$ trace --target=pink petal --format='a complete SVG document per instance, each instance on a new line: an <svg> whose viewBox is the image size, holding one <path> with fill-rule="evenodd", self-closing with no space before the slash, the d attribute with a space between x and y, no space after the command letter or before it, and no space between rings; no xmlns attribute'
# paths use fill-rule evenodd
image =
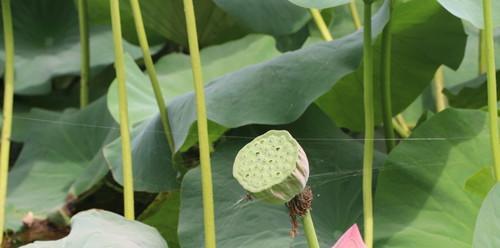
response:
<svg viewBox="0 0 500 248"><path fill-rule="evenodd" d="M355 224L344 233L337 242L332 248L366 248L360 233L357 225Z"/></svg>

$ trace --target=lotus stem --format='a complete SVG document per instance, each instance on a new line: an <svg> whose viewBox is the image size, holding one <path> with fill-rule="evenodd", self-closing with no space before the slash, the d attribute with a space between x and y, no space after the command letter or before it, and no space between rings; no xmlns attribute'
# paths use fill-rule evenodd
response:
<svg viewBox="0 0 500 248"><path fill-rule="evenodd" d="M394 129L399 135L400 136L404 138L408 138L411 134L411 132L409 131L398 122L396 118L393 118L392 120L392 124L394 128Z"/></svg>
<svg viewBox="0 0 500 248"><path fill-rule="evenodd" d="M384 29L382 34L381 69L381 84L383 119L383 123L386 140L386 148L388 153L393 150L396 145L395 135L394 128L392 124L393 116L392 108L391 91L391 68L392 50L391 20L390 18ZM390 12L391 17L392 15L392 6L394 2L390 1L389 5Z"/></svg>
<svg viewBox="0 0 500 248"><path fill-rule="evenodd" d="M494 47L493 25L492 16L492 4L491 0L483 0L484 30L484 37L486 62L488 101L489 123L490 135L494 166L494 172L496 180L500 183L500 153L498 127L498 117L497 98L496 75L496 71Z"/></svg>
<svg viewBox="0 0 500 248"><path fill-rule="evenodd" d="M358 30L361 29L362 26L361 21L359 16L359 12L358 12L355 0L351 0L349 3L349 7L351 14L352 19L356 29Z"/></svg>
<svg viewBox="0 0 500 248"><path fill-rule="evenodd" d="M479 47L478 48L479 53L478 57L479 63L478 62L479 68L479 75L486 73L487 66L486 57L486 50L485 52L486 47L485 43L484 32L483 30L479 30L479 43L478 41Z"/></svg>
<svg viewBox="0 0 500 248"><path fill-rule="evenodd" d="M167 107L162 93L154 64L152 59L142 16L139 0L130 0L131 5L138 38L142 51L147 73L148 73L156 100L160 115L160 117L164 131L168 145L172 154L175 152L175 148L171 129L169 120Z"/></svg>
<svg viewBox="0 0 500 248"><path fill-rule="evenodd" d="M324 40L329 41L333 40L333 38L322 16L320 11L317 9L312 8L308 10L310 11L310 12Z"/></svg>
<svg viewBox="0 0 500 248"><path fill-rule="evenodd" d="M5 221L6 216L5 215L8 180L10 141L12 126L13 103L14 91L14 39L12 18L11 11L11 4L10 0L2 0L1 3L4 34L5 62L4 85L3 121L1 137L0 156L0 246L3 240L3 237Z"/></svg>
<svg viewBox="0 0 500 248"><path fill-rule="evenodd" d="M314 225L310 211L309 209L306 214L303 217L303 221L305 234L308 244L309 248L320 248Z"/></svg>
<svg viewBox="0 0 500 248"><path fill-rule="evenodd" d="M120 128L122 151L124 199L124 217L132 221L135 217L134 200L133 173L129 124L128 115L128 106L127 99L126 78L122 39L122 35L120 17L120 13L119 0L110 0L110 4L115 56L115 66L119 95L119 110Z"/></svg>
<svg viewBox="0 0 500 248"><path fill-rule="evenodd" d="M201 178L203 198L204 223L205 245L206 248L216 248L216 243L215 224L213 195L212 176L210 160L210 144L208 135L207 118L203 80L201 62L198 42L196 22L194 8L192 0L183 0L187 30L190 55L191 59L194 84L196 98L197 118L199 144L200 154Z"/></svg>
<svg viewBox="0 0 500 248"><path fill-rule="evenodd" d="M433 87L434 89L435 99L436 111L439 112L443 111L447 106L447 101L445 95L443 94L444 84L444 71L442 66L440 66L436 72L434 79Z"/></svg>
<svg viewBox="0 0 500 248"><path fill-rule="evenodd" d="M88 7L87 0L78 0L78 5L79 27L80 35L81 57L81 66L80 89L80 107L83 108L88 105L89 99L88 85L89 81L90 71L90 47L89 38L88 15Z"/></svg>
<svg viewBox="0 0 500 248"><path fill-rule="evenodd" d="M364 216L364 237L367 248L372 248L373 244L373 215L372 176L374 149L374 108L373 69L373 57L372 28L371 17L372 3L367 1L364 3L364 39L363 46L364 62L363 60L364 70L363 74L364 82L364 102L365 124L365 137L363 163L363 194Z"/></svg>

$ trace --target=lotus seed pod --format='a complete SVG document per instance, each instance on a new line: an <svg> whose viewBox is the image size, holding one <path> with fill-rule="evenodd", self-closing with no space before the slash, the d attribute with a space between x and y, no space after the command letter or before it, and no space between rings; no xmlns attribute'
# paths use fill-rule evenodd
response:
<svg viewBox="0 0 500 248"><path fill-rule="evenodd" d="M271 130L255 139L243 147L238 153L235 160L233 168L233 175L244 189L248 191L253 197L270 203L283 204L289 201L296 195L300 193L305 188L309 175L309 167L307 158L305 152L294 138L286 131Z"/></svg>

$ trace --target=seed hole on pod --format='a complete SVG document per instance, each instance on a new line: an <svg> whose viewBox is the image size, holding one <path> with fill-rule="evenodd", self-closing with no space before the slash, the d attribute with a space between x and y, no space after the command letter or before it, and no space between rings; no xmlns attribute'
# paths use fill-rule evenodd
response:
<svg viewBox="0 0 500 248"><path fill-rule="evenodd" d="M276 176L278 176L282 173L278 171L277 173L276 171Z"/></svg>
<svg viewBox="0 0 500 248"><path fill-rule="evenodd" d="M255 152L255 155L258 155L256 156L260 155L260 152L256 151L258 152Z"/></svg>
<svg viewBox="0 0 500 248"><path fill-rule="evenodd" d="M279 147L276 147L275 150L278 151L282 148Z"/></svg>

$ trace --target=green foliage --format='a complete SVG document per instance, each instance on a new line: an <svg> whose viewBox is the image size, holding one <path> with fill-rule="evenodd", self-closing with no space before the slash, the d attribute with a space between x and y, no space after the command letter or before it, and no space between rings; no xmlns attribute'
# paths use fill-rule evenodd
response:
<svg viewBox="0 0 500 248"><path fill-rule="evenodd" d="M209 47L201 51L204 77L207 83L225 74L259 62L265 61L278 55L278 53L274 47L274 41L269 36L255 35L251 35L239 40L226 43L222 45L214 46ZM130 123L136 124L154 116L159 112L154 97L153 90L148 78L138 67L130 56L126 56L127 76L127 90L129 98L128 101L130 117ZM176 97L193 91L193 87L191 67L189 56L181 53L173 53L159 59L155 65L163 94L168 104ZM115 120L119 121L118 114L118 102L117 83L115 79L108 92L108 106Z"/></svg>
<svg viewBox="0 0 500 248"><path fill-rule="evenodd" d="M217 5L232 16L233 16L242 24L256 32L269 34L277 36L294 33L307 23L310 18L308 12L304 9L289 3L288 0L275 0L271 1L265 0L255 0L251 1L241 0L213 0Z"/></svg>
<svg viewBox="0 0 500 248"><path fill-rule="evenodd" d="M349 138L329 120L327 116L315 106L311 106L299 120L287 126L253 127L244 128L235 135L261 134L271 127L290 131L304 149L310 160L310 168L312 173L308 184L311 185L314 195L313 210L312 212L321 247L326 247L331 244L353 223L360 220L362 215L361 189L362 145L356 142L343 143L338 141ZM287 209L282 205L277 205L268 204L258 200L245 201L245 192L232 176L232 165L237 153L247 142L239 139L230 139L219 146L213 157L214 171L214 190L216 206L216 219L218 238L218 247L287 247L291 245L295 247L307 247L305 239L301 230L298 238L292 239L289 234L291 227ZM203 242L198 234L202 231L202 226L195 224L201 222L202 216L198 207L201 202L200 173L199 169L194 169L185 176L181 191L181 210L179 228L181 247L199 247ZM375 159L375 167L379 169L385 156L377 152Z"/></svg>
<svg viewBox="0 0 500 248"><path fill-rule="evenodd" d="M403 142L393 150L387 159L383 170L378 177L377 191L375 202L375 232L377 241L376 245L382 247L427 247L431 248L448 246L457 247L471 247L474 227L476 219L482 199L480 195L464 190L466 184L469 178L481 170L485 166L491 166L492 162L486 113L474 110L460 110L450 109L437 114L417 128L409 140Z"/></svg>
<svg viewBox="0 0 500 248"><path fill-rule="evenodd" d="M472 0L436 0L451 13L469 22L473 25L478 28L484 28L483 6L482 1ZM492 0L493 6L492 12L497 14L500 10L500 1L496 0ZM494 26L499 28L500 24L500 16L494 14Z"/></svg>
<svg viewBox="0 0 500 248"><path fill-rule="evenodd" d="M301 6L305 8L312 8L321 9L334 7L349 3L350 0L288 0L291 2L297 5Z"/></svg>
<svg viewBox="0 0 500 248"><path fill-rule="evenodd" d="M91 188L105 176L108 170L102 152L102 146L114 140L118 135L116 130L104 128L101 126L112 127L116 124L106 110L105 99L101 99L82 110L68 110L62 113L57 113L40 110L33 110L39 113L32 117L39 116L39 123L26 131L26 138L23 149L13 168L10 170L7 203L7 229L18 230L22 225L22 217L30 212L42 219L55 212L64 208L79 196ZM14 125L23 125L21 120ZM28 122L30 118L23 120Z"/></svg>
<svg viewBox="0 0 500 248"><path fill-rule="evenodd" d="M186 25L183 11L182 0L149 0L140 2L145 25L149 38L153 40L153 44L162 42L165 39L175 42L181 45L187 46L187 40ZM240 37L247 32L238 25L236 21L218 7L210 0L201 0L196 3L197 25L198 31L200 35L200 45L203 46L220 43ZM131 7L129 1L120 1L120 5L123 31L124 37L131 41L137 41L137 39ZM108 1L96 0L88 0L91 21L100 24L105 24L110 22L110 13Z"/></svg>
<svg viewBox="0 0 500 248"><path fill-rule="evenodd" d="M120 0L126 55L125 60L136 209L140 222L127 221L115 214L123 212L121 195L123 179L117 86L115 78L109 2L105 0L88 0L90 19L91 78L89 82L90 106L77 111L80 65L80 50L76 1L50 0L12 0L15 41L15 96L6 217L6 245L16 247L36 239L51 239L56 225L67 227L64 218L73 216L70 235L60 240L34 243L25 247L165 247L203 247L203 216L196 106L182 0L156 0L140 1L149 42L155 45L152 56L166 103L175 145L173 152L167 144L152 88L144 69L129 1ZM363 113L362 46L363 30L355 30L346 0L195 0L195 7L207 106L209 137L212 159L217 247L307 247L301 216L297 218L298 237L290 238L292 227L289 210L283 205L266 204L262 199L247 199L246 192L233 176L232 169L238 151L254 138L270 130L288 130L308 155L310 173L309 182L314 194L311 211L321 247L331 247L344 231L355 223L363 227L362 176L364 118ZM483 25L482 0L393 0L394 10L391 17L387 0L373 3L373 43L375 48L374 89L375 132L374 205L376 248L498 247L500 188L493 177L488 121L485 110L487 97L485 75L479 75L479 28ZM380 85L381 44L380 35L390 17L392 22L392 106L394 114L402 113L414 129L411 137L395 141L396 147L387 156L382 144ZM445 65L446 94L451 109L436 114L430 85L437 68ZM320 41L319 34L307 8L322 9L323 17L334 38L331 42ZM500 28L500 0L493 0L494 25ZM5 63L4 41L0 41L0 62Z"/></svg>
<svg viewBox="0 0 500 248"><path fill-rule="evenodd" d="M71 233L65 238L55 241L43 241L24 246L24 248L63 248L86 247L98 247L119 248L123 247L138 248L144 247L157 248L168 248L168 246L155 229L136 221L127 220L117 214L101 210L91 210L79 213L72 218Z"/></svg>
<svg viewBox="0 0 500 248"><path fill-rule="evenodd" d="M473 247L478 248L480 247L483 248L497 247L500 243L500 239L496 234L500 229L500 215L499 211L500 203L500 184L496 184L490 191L485 199L482 204L478 215L474 233Z"/></svg>
<svg viewBox="0 0 500 248"><path fill-rule="evenodd" d="M15 84L16 94L45 94L50 92L51 86L50 81L53 77L65 75L77 75L80 70L80 53L77 10L72 1L64 0L18 0L13 2L12 7L14 27L16 53L15 64L16 71ZM91 67L96 68L112 64L113 60L113 47L111 29L104 26L93 26L90 32ZM141 55L140 48L125 42L125 48L135 59ZM0 62L4 64L3 37L0 48Z"/></svg>
<svg viewBox="0 0 500 248"><path fill-rule="evenodd" d="M392 27L392 79L391 96L393 113L399 113L412 103L430 83L438 66L444 64L452 68L457 68L460 64L465 46L466 38L461 22L448 13L433 0L423 0L419 1L396 2L391 23ZM348 75L338 82L326 95L319 99L319 104L340 126L359 131L363 129L363 102L357 99L362 99L362 68L360 67L357 71ZM381 63L375 63L375 99L374 103L376 123L380 123L382 119L379 67ZM375 61L380 61L380 46L378 41L375 48ZM429 37L424 39L414 37Z"/></svg>

